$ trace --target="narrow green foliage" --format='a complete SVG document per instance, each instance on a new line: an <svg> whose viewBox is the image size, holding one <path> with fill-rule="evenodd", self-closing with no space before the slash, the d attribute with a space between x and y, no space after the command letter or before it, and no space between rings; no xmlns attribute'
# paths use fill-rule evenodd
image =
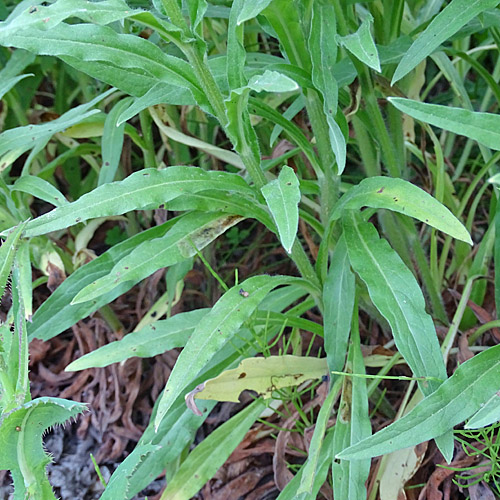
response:
<svg viewBox="0 0 500 500"><path fill-rule="evenodd" d="M497 375L500 361L500 346L494 346L478 354L458 367L454 374L448 379L433 393L429 395L409 413L394 423L369 438L359 442L338 454L339 458L350 460L358 460L392 452L398 449L409 447L439 436L466 419L481 408L499 389L498 379Z"/></svg>
<svg viewBox="0 0 500 500"><path fill-rule="evenodd" d="M361 181L358 185L351 189L342 197L334 208L331 219L335 220L341 217L344 211L348 209L358 209L366 206L374 208L383 208L398 212L415 218L450 235L472 245L472 241L468 232L461 222L444 206L434 198L420 188L404 180L387 177L371 177Z"/></svg>
<svg viewBox="0 0 500 500"><path fill-rule="evenodd" d="M301 195L299 187L299 182L292 168L284 166L281 170L277 179L264 186L261 190L278 229L278 233L283 246L288 253L291 253L292 246L295 240L298 228L299 214L298 206Z"/></svg>
<svg viewBox="0 0 500 500"><path fill-rule="evenodd" d="M413 69L423 60L468 22L479 14L488 9L493 8L500 3L498 0L452 0L432 21L422 34L421 33L403 57L396 70L392 80L392 84L398 81Z"/></svg>

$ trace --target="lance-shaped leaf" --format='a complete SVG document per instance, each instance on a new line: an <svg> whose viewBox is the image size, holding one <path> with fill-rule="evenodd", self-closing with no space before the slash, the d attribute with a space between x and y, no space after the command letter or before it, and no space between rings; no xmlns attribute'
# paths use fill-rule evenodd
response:
<svg viewBox="0 0 500 500"><path fill-rule="evenodd" d="M310 35L308 43L312 64L312 80L316 88L321 94L323 98L323 109L329 129L330 145L335 156L339 175L343 172L346 162L346 143L345 138L335 118L337 112L338 96L338 84L334 76L334 67L337 55L336 22L335 8L327 2L313 2L312 7L312 13Z"/></svg>
<svg viewBox="0 0 500 500"><path fill-rule="evenodd" d="M425 311L425 301L421 290L413 274L405 265L399 256L384 239L380 239L374 225L363 221L360 215L353 211L348 211L343 218L344 233L352 267L366 284L373 303L390 325L397 348L417 377L429 377L431 379L418 383L423 395L428 395L437 389L442 381L447 377L446 370L432 319ZM452 460L453 440L450 432L439 438L437 443L446 458Z"/></svg>
<svg viewBox="0 0 500 500"><path fill-rule="evenodd" d="M316 499L320 489L326 480L333 456L332 452L333 450L332 446L334 430L330 429L327 433L322 443L321 448L317 462L316 472L314 476L314 482L312 491L310 495L306 496L307 500ZM297 491L304 477L304 466L299 471L285 487L277 498L277 500L297 500Z"/></svg>
<svg viewBox="0 0 500 500"><path fill-rule="evenodd" d="M68 111L58 118L49 122L37 125L29 125L10 129L0 134L0 157L8 156L2 160L7 165L12 163L25 152L34 149L35 152L40 152L55 133L60 132L90 116L100 111L90 109L114 91L116 89L111 89L89 102L76 107Z"/></svg>
<svg viewBox="0 0 500 500"><path fill-rule="evenodd" d="M29 222L25 230L25 237L43 234L68 227L93 218L122 214L136 209L152 209L185 193L194 193L208 189L215 189L253 194L252 188L238 175L224 172L206 171L196 167L178 166L172 166L162 170L147 169L134 173L122 181L105 184L84 195L74 202L58 208Z"/></svg>
<svg viewBox="0 0 500 500"><path fill-rule="evenodd" d="M377 49L370 30L372 19L367 16L364 20L356 33L337 38L338 42L348 50L360 60L373 69L379 72L381 71L380 62Z"/></svg>
<svg viewBox="0 0 500 500"><path fill-rule="evenodd" d="M73 305L69 304L79 291L92 282L110 273L114 266L134 249L146 241L161 237L180 219L176 218L141 232L122 242L115 245L92 261L79 268L68 277L49 297L36 311L28 328L29 339L38 338L44 340L52 338L114 299L131 288L136 283L130 282L124 283L107 294L102 295L93 301Z"/></svg>
<svg viewBox="0 0 500 500"><path fill-rule="evenodd" d="M241 24L257 16L270 4L272 0L255 0L251 2L244 2L243 6L238 14L237 19L237 25Z"/></svg>
<svg viewBox="0 0 500 500"><path fill-rule="evenodd" d="M59 0L49 5L35 5L31 2L21 2L13 11L5 22L0 23L0 39L7 40L9 36L24 29L28 30L36 28L46 30L52 29L66 19L72 17L77 17L84 21L103 25L129 17L140 11L132 9L122 0L107 0L96 2L88 2L88 0Z"/></svg>
<svg viewBox="0 0 500 500"><path fill-rule="evenodd" d="M343 381L343 390L334 432L334 441L333 445L334 455L349 446L371 435L371 428L368 407L368 400L366 382L364 378L346 376ZM333 486L338 497L348 500L354 500L366 498L366 490L365 483L368 477L370 469L370 460L365 459L353 462L341 461L334 461L332 467ZM365 369L360 344L357 311L353 321L353 327L351 337L352 341L348 355L347 370L355 374L365 374Z"/></svg>
<svg viewBox="0 0 500 500"><path fill-rule="evenodd" d="M40 29L18 30L4 39L0 35L0 44L21 48L40 55L50 55L58 57L69 64L93 77L97 78L134 96L141 96L159 82L164 82L174 86L188 88L198 102L204 102L206 99L200 89L191 66L182 59L165 53L156 45L149 41L135 35L118 33L109 27L92 24L76 24L70 25L62 23L47 31Z"/></svg>
<svg viewBox="0 0 500 500"><path fill-rule="evenodd" d="M297 490L297 498L306 500L312 496L314 488L315 478L321 462L320 457L322 446L324 442L328 423L332 412L333 406L336 401L338 392L338 387L333 386L322 405L316 421L314 432L311 441L308 452L308 456L306 461L302 467L303 471L300 484Z"/></svg>
<svg viewBox="0 0 500 500"><path fill-rule="evenodd" d="M413 217L455 238L473 244L468 232L461 222L441 203L420 188L402 179L375 176L364 179L356 186L352 188L338 201L333 210L331 220L335 220L341 217L346 209L359 209L363 207L382 208L387 209Z"/></svg>
<svg viewBox="0 0 500 500"><path fill-rule="evenodd" d="M408 99L393 97L389 97L389 102L401 111L416 119L421 121L469 138L474 140L494 150L500 150L500 115L496 114L480 112L476 112L465 109L425 103Z"/></svg>
<svg viewBox="0 0 500 500"><path fill-rule="evenodd" d="M500 421L500 396L497 391L487 402L486 401L479 411L472 416L470 420L466 423L465 428L468 429L474 429L488 426Z"/></svg>
<svg viewBox="0 0 500 500"><path fill-rule="evenodd" d="M203 368L217 352L239 329L243 323L254 311L271 290L280 285L292 283L295 279L285 276L255 276L232 288L221 297L204 319L196 328L179 357L170 375L161 400L155 422L155 427L157 428L170 407L178 396L183 393L186 386Z"/></svg>
<svg viewBox="0 0 500 500"><path fill-rule="evenodd" d="M94 367L102 367L134 357L152 357L175 348L183 347L199 322L205 317L209 310L204 308L177 314L168 319L155 322L135 332L130 333L120 340L107 344L75 360L66 367L65 371L76 371Z"/></svg>
<svg viewBox="0 0 500 500"><path fill-rule="evenodd" d="M439 436L452 427L462 422L476 412L493 396L500 390L500 382L498 378L500 367L500 344L482 352L460 365L452 376L448 379L433 393L428 396L409 413L386 428L346 449L337 456L340 458L350 460L362 459L389 453L399 449L410 447Z"/></svg>
<svg viewBox="0 0 500 500"><path fill-rule="evenodd" d="M47 181L39 177L30 175L26 175L19 177L11 188L12 191L19 191L31 194L31 195L48 202L57 207L61 206L68 203L64 195L54 186Z"/></svg>
<svg viewBox="0 0 500 500"><path fill-rule="evenodd" d="M414 276L395 251L391 248L386 240L380 238L374 226L362 220L360 216L353 211L347 211L343 219L344 233L351 264L353 268L367 286L372 302L386 319L391 327L397 348L417 377L432 377L443 380L447 377L445 366L432 319L426 312L423 294ZM420 384L423 394L429 394L440 385L435 379L425 384Z"/></svg>
<svg viewBox="0 0 500 500"><path fill-rule="evenodd" d="M28 498L51 499L55 498L45 472L46 465L50 462L50 458L43 448L42 437L47 430L56 425L61 424L83 412L87 408L84 404L57 398L43 397L25 403L13 411L3 415L0 421L0 447L3 451L0 455L0 470L10 470L13 478L16 498Z"/></svg>
<svg viewBox="0 0 500 500"><path fill-rule="evenodd" d="M162 495L161 500L186 500L192 498L217 471L223 464L242 440L252 425L266 407L260 399L255 401L246 408L235 415L219 427L200 443L189 455L184 461L168 484Z"/></svg>
<svg viewBox="0 0 500 500"><path fill-rule="evenodd" d="M500 0L452 0L432 21L425 30L421 33L401 60L395 72L392 80L392 84L400 80L443 43L467 23L482 12L497 6Z"/></svg>
<svg viewBox="0 0 500 500"><path fill-rule="evenodd" d="M266 358L250 358L243 360L236 369L226 370L218 376L204 382L192 392L192 396L197 399L204 399L222 401L239 402L239 396L243 390L252 390L264 398L270 398L273 392L282 388L296 386L308 380L320 378L327 374L328 369L325 359L300 356L285 355L283 356L270 356Z"/></svg>
<svg viewBox="0 0 500 500"><path fill-rule="evenodd" d="M146 242L138 247L116 264L109 274L88 285L73 299L72 304L92 300L112 290L123 283L130 282L137 282L149 276L159 269L173 265L193 256L227 230L242 220L244 218L237 216L229 216L214 212L205 213L191 212L184 217L163 237Z"/></svg>
<svg viewBox="0 0 500 500"><path fill-rule="evenodd" d="M350 329L355 299L355 277L350 267L350 263L344 236L340 236L332 256L330 266L323 290L324 314L324 346L327 356L329 371L342 371L345 363Z"/></svg>
<svg viewBox="0 0 500 500"><path fill-rule="evenodd" d="M282 244L286 251L290 254L298 229L298 206L301 196L298 180L292 168L284 166L281 171L278 178L265 185L261 190L278 229L279 236Z"/></svg>

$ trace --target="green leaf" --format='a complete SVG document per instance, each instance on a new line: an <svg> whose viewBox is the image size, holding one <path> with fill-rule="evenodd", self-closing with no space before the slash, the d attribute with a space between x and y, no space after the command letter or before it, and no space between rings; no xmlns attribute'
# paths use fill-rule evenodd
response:
<svg viewBox="0 0 500 500"><path fill-rule="evenodd" d="M242 220L239 216L228 216L215 212L203 213L191 212L179 220L163 237L148 241L139 246L117 263L109 274L89 284L74 297L72 304L93 300L111 291L122 283L130 282L135 283L149 276L159 269L173 265L193 256L227 230Z"/></svg>
<svg viewBox="0 0 500 500"><path fill-rule="evenodd" d="M326 434L322 444L317 462L316 472L314 476L314 481L312 493L307 499L316 499L320 489L327 478L329 468L333 458L332 453L333 433L334 435L333 429L330 429ZM296 493L301 483L304 476L304 466L299 471L280 493L276 500L297 500Z"/></svg>
<svg viewBox="0 0 500 500"><path fill-rule="evenodd" d="M274 71L267 70L261 75L255 75L249 80L248 85L249 88L257 92L291 92L300 89L296 82L284 74Z"/></svg>
<svg viewBox="0 0 500 500"><path fill-rule="evenodd" d="M313 6L309 44L312 63L312 80L316 88L321 94L323 98L323 110L328 124L330 144L335 155L339 175L343 172L346 162L346 142L343 134L335 119L338 102L338 84L334 76L334 66L337 58L336 21L335 9L333 5L321 2L314 2Z"/></svg>
<svg viewBox="0 0 500 500"><path fill-rule="evenodd" d="M259 397L270 398L275 390L298 385L308 380L320 378L328 373L328 368L325 359L290 355L270 356L266 358L248 358L243 360L236 369L226 370L216 377L205 381L192 392L192 397L198 399L239 402L239 397L242 391L247 390L255 391Z"/></svg>
<svg viewBox="0 0 500 500"><path fill-rule="evenodd" d="M327 356L329 371L342 371L345 364L348 342L355 297L355 277L350 267L350 263L344 236L340 236L332 256L329 271L323 289L324 317L324 346Z"/></svg>
<svg viewBox="0 0 500 500"><path fill-rule="evenodd" d="M389 97L388 99L396 108L412 117L421 121L469 138L474 140L494 150L500 150L500 115L488 113L476 112L460 108L425 103L403 98Z"/></svg>
<svg viewBox="0 0 500 500"><path fill-rule="evenodd" d="M162 495L161 500L189 500L197 493L208 480L212 478L217 471L244 437L254 422L265 408L263 402L259 399L221 425L200 443L189 455L179 468L174 476L169 482Z"/></svg>
<svg viewBox="0 0 500 500"><path fill-rule="evenodd" d="M66 228L89 219L121 214L138 209L153 209L166 202L186 193L194 193L208 189L214 189L253 194L253 189L238 175L224 172L206 171L196 167L178 166L172 166L161 170L151 168L134 173L122 181L105 184L84 195L74 202L54 210L28 223L25 232L26 237L38 235Z"/></svg>
<svg viewBox="0 0 500 500"><path fill-rule="evenodd" d="M30 194L55 206L58 207L68 203L64 195L54 186L47 181L39 177L30 175L26 175L19 177L11 188L12 191L18 191Z"/></svg>
<svg viewBox="0 0 500 500"><path fill-rule="evenodd" d="M261 159L259 143L256 133L251 123L248 107L248 101L250 92L250 88L246 87L231 90L229 98L224 101L226 109L226 113L228 121L225 128L226 133L230 139L235 150L241 155L251 159L251 161L257 168L261 169Z"/></svg>
<svg viewBox="0 0 500 500"><path fill-rule="evenodd" d="M300 483L297 492L297 497L312 495L314 487L315 478L320 462L320 455L326 432L328 422L332 413L333 406L337 400L338 388L332 388L322 405L316 421L314 432L311 441L308 452L308 457L302 468L303 470Z"/></svg>
<svg viewBox="0 0 500 500"><path fill-rule="evenodd" d="M104 367L134 357L152 357L172 349L183 347L199 322L206 316L208 309L198 309L188 312L179 313L168 319L155 322L139 330L128 334L120 340L105 345L75 360L66 367L65 371L77 371L95 367Z"/></svg>
<svg viewBox="0 0 500 500"><path fill-rule="evenodd" d="M475 429L488 426L494 424L500 420L500 397L497 391L487 402L486 401L478 412L473 415L470 419L465 425L465 429Z"/></svg>
<svg viewBox="0 0 500 500"><path fill-rule="evenodd" d="M185 387L203 368L224 344L229 341L254 311L270 291L278 286L292 282L293 278L282 276L255 276L232 288L221 297L204 319L196 328L179 357L170 375L161 400L155 422L156 429L177 397L184 392Z"/></svg>
<svg viewBox="0 0 500 500"><path fill-rule="evenodd" d="M175 218L163 224L141 232L123 242L113 246L107 251L90 262L79 268L69 276L63 282L36 311L33 317L32 322L28 324L29 339L38 338L42 340L48 340L70 327L78 321L88 316L104 305L110 302L130 289L136 283L130 282L121 285L93 301L72 305L70 303L77 293L90 283L110 273L114 266L140 244L146 241L163 236L179 219Z"/></svg>
<svg viewBox="0 0 500 500"><path fill-rule="evenodd" d="M35 75L33 74L22 74L24 75L19 75L14 77L8 78L1 78L1 74L0 77L0 99L2 99L6 93L10 90L20 81L28 77L31 77Z"/></svg>
<svg viewBox="0 0 500 500"><path fill-rule="evenodd" d="M447 374L432 318L425 312L425 302L421 289L414 276L397 254L384 239L380 239L374 226L363 221L353 210L346 213L343 219L345 237L351 265L367 286L372 302L390 324L396 346L416 377L430 377L431 379L418 383L423 395L428 395L437 389L442 381L446 379ZM446 433L437 443L446 459L450 460L453 450L451 435Z"/></svg>
<svg viewBox="0 0 500 500"><path fill-rule="evenodd" d="M367 286L371 300L390 325L397 348L417 377L432 377L443 380L447 377L446 371L432 318L425 312L425 301L420 287L411 271L407 268L399 256L389 245L386 240L380 239L375 227L370 223L364 222L353 210L345 213L343 220L345 237L350 261L353 268ZM439 384L435 379L419 384L423 393L428 394L438 388Z"/></svg>
<svg viewBox="0 0 500 500"><path fill-rule="evenodd" d="M408 414L369 438L363 440L348 448L339 454L338 458L349 460L356 460L386 454L396 450L413 446L441 435L454 426L464 421L482 407L500 388L498 377L500 366L500 344L478 354L459 366L453 375L442 384L436 391L429 395Z"/></svg>
<svg viewBox="0 0 500 500"><path fill-rule="evenodd" d="M359 209L366 206L374 208L384 208L413 217L455 238L473 244L468 232L461 222L444 206L434 198L420 188L402 179L375 176L364 179L356 186L350 189L335 205L332 213L331 220L339 219L346 209Z"/></svg>
<svg viewBox="0 0 500 500"><path fill-rule="evenodd" d="M356 33L337 38L338 42L361 61L371 68L379 72L381 72L380 62L377 49L370 30L373 19L369 16L366 16Z"/></svg>
<svg viewBox="0 0 500 500"><path fill-rule="evenodd" d="M43 448L42 439L43 434L53 426L62 424L69 419L75 417L87 408L84 404L57 398L43 397L25 403L11 412L3 415L0 419L0 447L3 451L0 455L0 470L10 470L14 481L16 498L56 499L55 498L45 472L46 465L51 461Z"/></svg>
<svg viewBox="0 0 500 500"><path fill-rule="evenodd" d="M292 168L284 166L281 171L278 178L263 186L261 190L278 229L280 240L286 251L290 253L297 234L299 217L298 210L298 206L301 196L298 180Z"/></svg>
<svg viewBox="0 0 500 500"><path fill-rule="evenodd" d="M156 45L138 36L126 34L119 34L109 27L90 24L60 24L48 31L39 29L19 30L0 41L4 45L25 49L37 54L57 56L69 64L88 74L135 96L141 96L160 81L189 89L197 100L203 97L191 67L187 61L167 54ZM132 79L133 85L128 81Z"/></svg>
<svg viewBox="0 0 500 500"><path fill-rule="evenodd" d="M101 144L102 144L102 166L99 173L98 184L99 186L113 181L115 177L118 167L122 151L124 137L125 123L118 125L118 120L123 111L131 103L131 98L125 98L116 103L107 116L105 121L104 126Z"/></svg>
<svg viewBox="0 0 500 500"><path fill-rule="evenodd" d="M360 377L347 377L344 378L343 391L334 432L333 452L334 456L340 451L371 435L371 427L369 413L366 380ZM367 494L365 484L369 474L371 461L368 459L349 462L344 460L334 461L332 466L333 486L338 497L348 500L355 500L366 498ZM358 319L356 314L353 325L352 342L350 346L347 365L347 370L355 374L365 374L365 369L360 344L359 331L357 325Z"/></svg>
<svg viewBox="0 0 500 500"><path fill-rule="evenodd" d="M239 25L257 16L270 4L272 0L254 0L251 2L244 2L242 7L238 14L237 19L237 24Z"/></svg>
<svg viewBox="0 0 500 500"><path fill-rule="evenodd" d="M132 118L141 111L151 106L163 103L175 105L194 105L195 101L191 93L188 89L170 85L164 82L160 82L153 85L145 94L140 97L135 98L128 108L123 110L117 121L118 126Z"/></svg>
<svg viewBox="0 0 500 500"><path fill-rule="evenodd" d="M35 153L42 150L54 134L60 132L90 116L100 112L97 110L89 110L94 106L113 92L115 89L110 89L89 102L76 107L72 109L53 121L37 125L29 125L10 129L0 134L0 155L4 168L12 163L24 153L33 148Z"/></svg>
<svg viewBox="0 0 500 500"><path fill-rule="evenodd" d="M26 221L15 227L9 234L7 238L0 247L0 298L2 297L10 274L21 235L26 225Z"/></svg>
<svg viewBox="0 0 500 500"><path fill-rule="evenodd" d="M418 37L403 57L397 67L392 80L391 85L393 85L407 74L429 55L467 23L483 11L495 7L500 3L499 0L452 0L432 21L423 32Z"/></svg>
<svg viewBox="0 0 500 500"><path fill-rule="evenodd" d="M18 6L4 22L0 23L0 39L5 39L23 30L41 29L50 30L68 18L77 17L84 21L99 24L108 24L131 16L139 11L130 8L123 0L107 0L96 2L89 2L85 0L59 0L49 5L34 5L27 2Z"/></svg>

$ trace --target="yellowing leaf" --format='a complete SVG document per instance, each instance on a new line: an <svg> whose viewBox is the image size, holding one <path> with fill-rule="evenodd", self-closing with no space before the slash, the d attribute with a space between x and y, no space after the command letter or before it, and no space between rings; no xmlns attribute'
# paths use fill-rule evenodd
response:
<svg viewBox="0 0 500 500"><path fill-rule="evenodd" d="M307 380L320 378L328 373L326 358L317 358L287 355L283 356L271 356L267 358L250 358L243 360L237 368L225 371L218 376L205 382L192 391L187 397L191 396L199 399L238 402L240 393L244 390L252 390L265 398L270 398L273 392L281 388L299 385Z"/></svg>

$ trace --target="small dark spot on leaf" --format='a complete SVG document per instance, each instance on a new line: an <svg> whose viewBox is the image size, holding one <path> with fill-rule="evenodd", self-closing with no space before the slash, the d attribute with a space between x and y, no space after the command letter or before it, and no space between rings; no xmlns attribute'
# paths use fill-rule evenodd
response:
<svg viewBox="0 0 500 500"><path fill-rule="evenodd" d="M293 184L290 182L285 183L289 186L290 186Z"/></svg>
<svg viewBox="0 0 500 500"><path fill-rule="evenodd" d="M165 208L165 204L161 204L159 207L159 209L164 209Z"/></svg>
<svg viewBox="0 0 500 500"><path fill-rule="evenodd" d="M381 187L377 192L378 193L382 193L384 191L385 187Z"/></svg>
<svg viewBox="0 0 500 500"><path fill-rule="evenodd" d="M81 217L77 217L75 220L75 223L77 223L81 222L82 218L81 220Z"/></svg>
<svg viewBox="0 0 500 500"><path fill-rule="evenodd" d="M33 6L35 7L32 7L29 11L30 14L32 14L38 11L37 7Z"/></svg>
<svg viewBox="0 0 500 500"><path fill-rule="evenodd" d="M111 165L110 164L107 160L104 165L107 166Z"/></svg>
<svg viewBox="0 0 500 500"><path fill-rule="evenodd" d="M123 269L127 270L130 268L127 266Z"/></svg>
<svg viewBox="0 0 500 500"><path fill-rule="evenodd" d="M153 311L151 315L152 318L153 316L153 318L157 316L157 312L155 311Z"/></svg>
<svg viewBox="0 0 500 500"><path fill-rule="evenodd" d="M238 379L241 379L246 377L246 373L244 372L242 372L238 377Z"/></svg>

